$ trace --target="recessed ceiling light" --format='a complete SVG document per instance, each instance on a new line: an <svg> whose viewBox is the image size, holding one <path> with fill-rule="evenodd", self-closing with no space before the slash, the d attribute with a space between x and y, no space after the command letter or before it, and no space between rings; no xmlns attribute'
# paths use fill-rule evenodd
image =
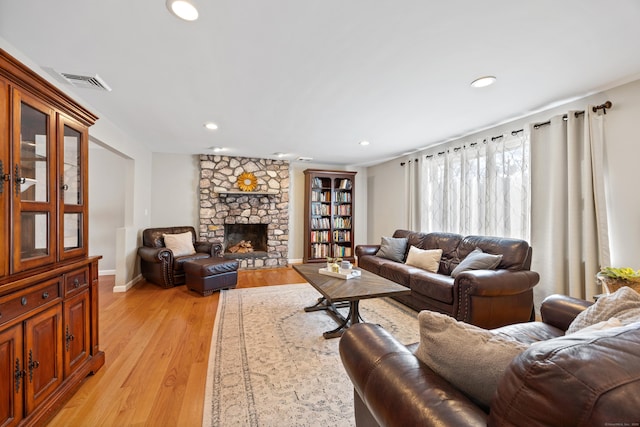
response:
<svg viewBox="0 0 640 427"><path fill-rule="evenodd" d="M210 149L214 152L221 152L225 150L225 148L221 147L210 147Z"/></svg>
<svg viewBox="0 0 640 427"><path fill-rule="evenodd" d="M210 130L214 130L218 129L218 125L212 122L208 122L204 124L204 127Z"/></svg>
<svg viewBox="0 0 640 427"><path fill-rule="evenodd" d="M370 144L370 142L365 140L366 141L361 141L360 140L359 145L364 146L366 146Z"/></svg>
<svg viewBox="0 0 640 427"><path fill-rule="evenodd" d="M195 21L198 17L198 12L192 2L188 0L167 0L166 4L168 8L173 14L182 19L188 21Z"/></svg>
<svg viewBox="0 0 640 427"><path fill-rule="evenodd" d="M471 86L476 88L480 88L488 86L492 84L496 81L496 77L494 76L484 76L479 78L478 78L471 82Z"/></svg>
<svg viewBox="0 0 640 427"><path fill-rule="evenodd" d="M273 155L279 158L281 158L287 156L287 154L285 153L279 152L275 152L277 153L273 153Z"/></svg>

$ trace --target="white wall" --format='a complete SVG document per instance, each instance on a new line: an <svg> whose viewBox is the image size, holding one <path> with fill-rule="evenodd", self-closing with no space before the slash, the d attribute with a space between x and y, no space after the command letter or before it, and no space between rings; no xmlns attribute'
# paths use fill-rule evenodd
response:
<svg viewBox="0 0 640 427"><path fill-rule="evenodd" d="M126 177L121 171L125 169L127 160L115 153L90 141L89 148L89 255L101 255L102 258L99 263L100 274L115 274L116 266L116 231L125 226L125 201L123 197L127 184Z"/></svg>
<svg viewBox="0 0 640 427"><path fill-rule="evenodd" d="M153 185L151 189L151 210L150 221L151 227L192 226L197 230L199 225L199 159L198 155L154 153L152 157L152 179Z"/></svg>
<svg viewBox="0 0 640 427"><path fill-rule="evenodd" d="M596 94L530 115L530 116L488 129L447 143L447 145L458 146L464 141L471 141L481 138L494 136L522 128L530 123L542 122L557 114L562 114L570 110L584 110L588 104L599 105L610 99L614 107L607 112L605 123L605 140L606 187L609 219L611 261L613 266L627 266L640 270L640 238L640 198L637 191L638 173L638 160L640 156L640 137L638 132L640 113L640 79L632 82L605 90ZM407 159L397 159L369 168L369 226L368 241L377 243L382 235L388 235L398 228L403 228L405 220L404 212L400 205L405 206L404 192L398 190L404 188L404 172L399 163ZM441 145L418 154L424 154L442 150ZM389 206L398 206L398 209L389 210Z"/></svg>

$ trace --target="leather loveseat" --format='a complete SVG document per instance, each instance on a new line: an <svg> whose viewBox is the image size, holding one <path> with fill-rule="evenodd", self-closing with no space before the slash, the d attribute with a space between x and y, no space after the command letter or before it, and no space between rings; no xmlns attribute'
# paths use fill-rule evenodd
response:
<svg viewBox="0 0 640 427"><path fill-rule="evenodd" d="M539 281L539 274L530 270L532 250L526 240L481 236L462 236L458 234L437 232L430 233L396 230L392 237L408 239L404 257L405 261L411 245L421 249L443 249L437 274L399 262L377 256L380 245L358 245L355 250L359 267L412 289L410 295L396 297L397 300L416 310L431 310L450 315L456 319L488 329L534 319L533 288ZM475 270L462 272L454 278L450 275L464 258L477 248L488 254L503 255L498 266L492 270Z"/></svg>
<svg viewBox="0 0 640 427"><path fill-rule="evenodd" d="M138 248L138 254L140 258L141 274L146 280L165 288L185 284L184 262L206 258L222 256L222 245L217 243L203 242L196 241L196 234L193 226L177 226L173 227L153 228L145 229L142 234L142 246ZM173 252L165 246L164 238L165 234L175 235L187 232L193 234L191 239L195 253L183 256L174 256Z"/></svg>
<svg viewBox="0 0 640 427"><path fill-rule="evenodd" d="M357 427L401 426L593 426L636 425L640 418L640 322L609 330L565 335L566 330L577 314L592 304L586 301L557 295L546 298L541 307L542 321L509 325L492 331L505 334L525 344L540 343L531 346L512 360L500 378L489 407L483 407L436 373L413 354L419 344L404 346L378 325L363 323L354 325L345 332L339 344L343 365L354 386L355 419Z"/></svg>

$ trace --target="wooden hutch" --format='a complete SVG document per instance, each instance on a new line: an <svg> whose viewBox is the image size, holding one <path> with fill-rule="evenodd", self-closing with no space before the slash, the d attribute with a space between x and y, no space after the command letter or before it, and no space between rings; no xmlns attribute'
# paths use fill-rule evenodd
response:
<svg viewBox="0 0 640 427"><path fill-rule="evenodd" d="M95 116L0 48L0 426L44 425L78 388L86 376L97 371L104 363L104 354L98 347L98 257L88 257L88 128L97 120Z"/></svg>

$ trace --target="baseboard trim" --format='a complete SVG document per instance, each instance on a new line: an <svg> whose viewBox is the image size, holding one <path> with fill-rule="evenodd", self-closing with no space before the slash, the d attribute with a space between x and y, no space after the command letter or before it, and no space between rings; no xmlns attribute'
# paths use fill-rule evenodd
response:
<svg viewBox="0 0 640 427"><path fill-rule="evenodd" d="M132 280L123 285L118 285L114 286L113 290L114 294L116 292L126 292L134 286L139 282L143 280L143 279L142 275L138 275Z"/></svg>
<svg viewBox="0 0 640 427"><path fill-rule="evenodd" d="M114 269L112 270L99 270L98 275L101 276L115 275L116 274L116 270Z"/></svg>

